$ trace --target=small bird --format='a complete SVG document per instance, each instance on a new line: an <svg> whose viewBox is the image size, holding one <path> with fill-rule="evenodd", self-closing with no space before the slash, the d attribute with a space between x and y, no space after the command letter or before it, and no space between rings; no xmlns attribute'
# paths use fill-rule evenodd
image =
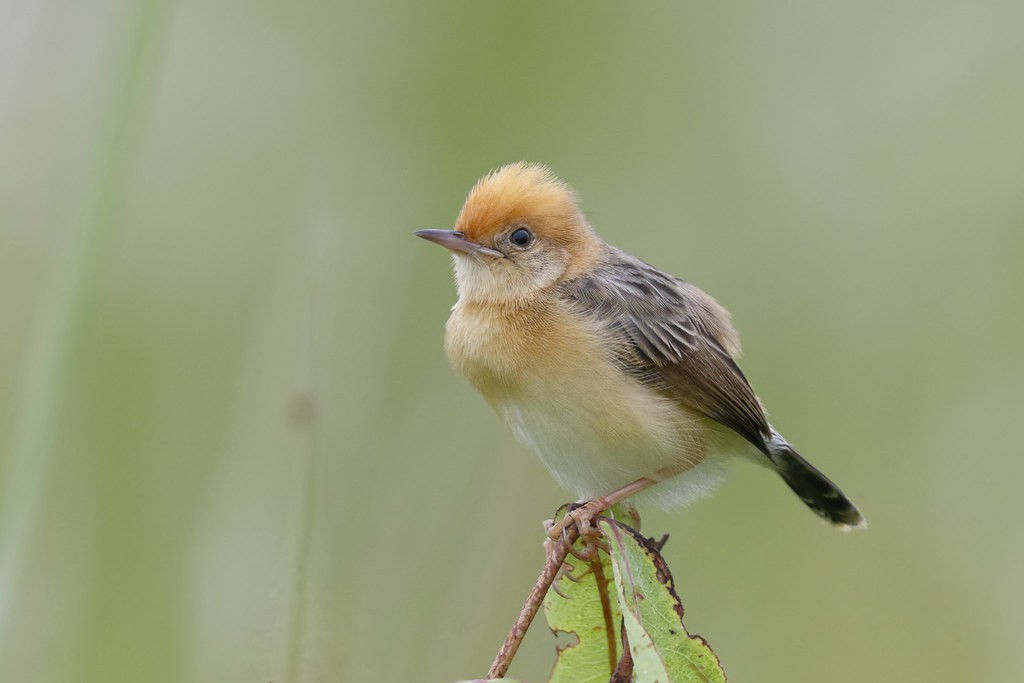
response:
<svg viewBox="0 0 1024 683"><path fill-rule="evenodd" d="M446 325L445 345L450 364L482 394L522 444L535 451L560 485L581 497L595 514L624 499L671 510L707 495L723 479L725 462L738 456L773 469L811 510L843 530L866 526L862 514L836 485L804 459L770 424L761 404L736 362L741 347L727 311L705 292L602 241L583 216L574 191L543 165L518 161L489 173L473 187L452 230L421 229L414 234L451 250L459 298Z"/></svg>

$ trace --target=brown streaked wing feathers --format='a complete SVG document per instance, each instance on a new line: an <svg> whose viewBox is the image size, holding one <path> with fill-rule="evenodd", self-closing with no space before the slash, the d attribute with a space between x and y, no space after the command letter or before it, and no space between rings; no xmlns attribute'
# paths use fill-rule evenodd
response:
<svg viewBox="0 0 1024 683"><path fill-rule="evenodd" d="M764 413L751 387L727 349L738 350L730 324L710 297L695 287L666 274L619 250L608 246L601 265L594 271L564 283L565 295L586 313L607 322L614 335L624 343L618 354L624 369L684 405L731 428L764 452L771 433Z"/></svg>

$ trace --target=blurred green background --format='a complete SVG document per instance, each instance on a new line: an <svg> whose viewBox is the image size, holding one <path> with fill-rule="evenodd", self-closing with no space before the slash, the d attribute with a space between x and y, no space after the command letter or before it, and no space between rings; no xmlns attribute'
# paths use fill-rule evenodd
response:
<svg viewBox="0 0 1024 683"><path fill-rule="evenodd" d="M706 289L732 310L748 351L742 365L784 434L856 499L872 523L868 532L843 536L820 523L768 472L740 466L716 497L677 514L646 513L645 530L673 535L665 550L687 609L687 627L711 640L733 681L1020 681L1024 673L1024 549L1020 423L1024 313L1024 4L1003 2L421 3L5 2L0 8L0 678L10 682L131 681L163 682L449 681L483 675L542 562L540 522L567 498L443 358L443 324L455 296L447 256L410 232L451 225L472 182L491 168L519 158L546 162L578 189L591 222L607 240ZM533 683L546 679L554 642L542 624L531 632L511 672Z"/></svg>

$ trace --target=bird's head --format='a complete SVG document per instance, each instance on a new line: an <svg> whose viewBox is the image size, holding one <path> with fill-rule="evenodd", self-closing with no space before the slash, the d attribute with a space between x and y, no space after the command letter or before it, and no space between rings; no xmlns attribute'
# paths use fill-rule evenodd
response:
<svg viewBox="0 0 1024 683"><path fill-rule="evenodd" d="M600 251L601 242L586 221L578 206L574 191L543 165L518 161L503 167L482 178L472 189L452 230L419 230L416 235L445 247L453 253L457 285L461 298L478 303L506 303L527 302L551 286L592 266Z"/></svg>

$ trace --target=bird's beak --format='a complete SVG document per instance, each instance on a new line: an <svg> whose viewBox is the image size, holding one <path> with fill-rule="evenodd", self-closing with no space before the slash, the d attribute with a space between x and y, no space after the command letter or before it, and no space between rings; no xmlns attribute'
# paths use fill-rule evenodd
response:
<svg viewBox="0 0 1024 683"><path fill-rule="evenodd" d="M417 236L440 245L452 251L474 255L480 254L500 258L505 258L503 253L468 240L462 232L452 230L432 229L423 229L413 233Z"/></svg>

